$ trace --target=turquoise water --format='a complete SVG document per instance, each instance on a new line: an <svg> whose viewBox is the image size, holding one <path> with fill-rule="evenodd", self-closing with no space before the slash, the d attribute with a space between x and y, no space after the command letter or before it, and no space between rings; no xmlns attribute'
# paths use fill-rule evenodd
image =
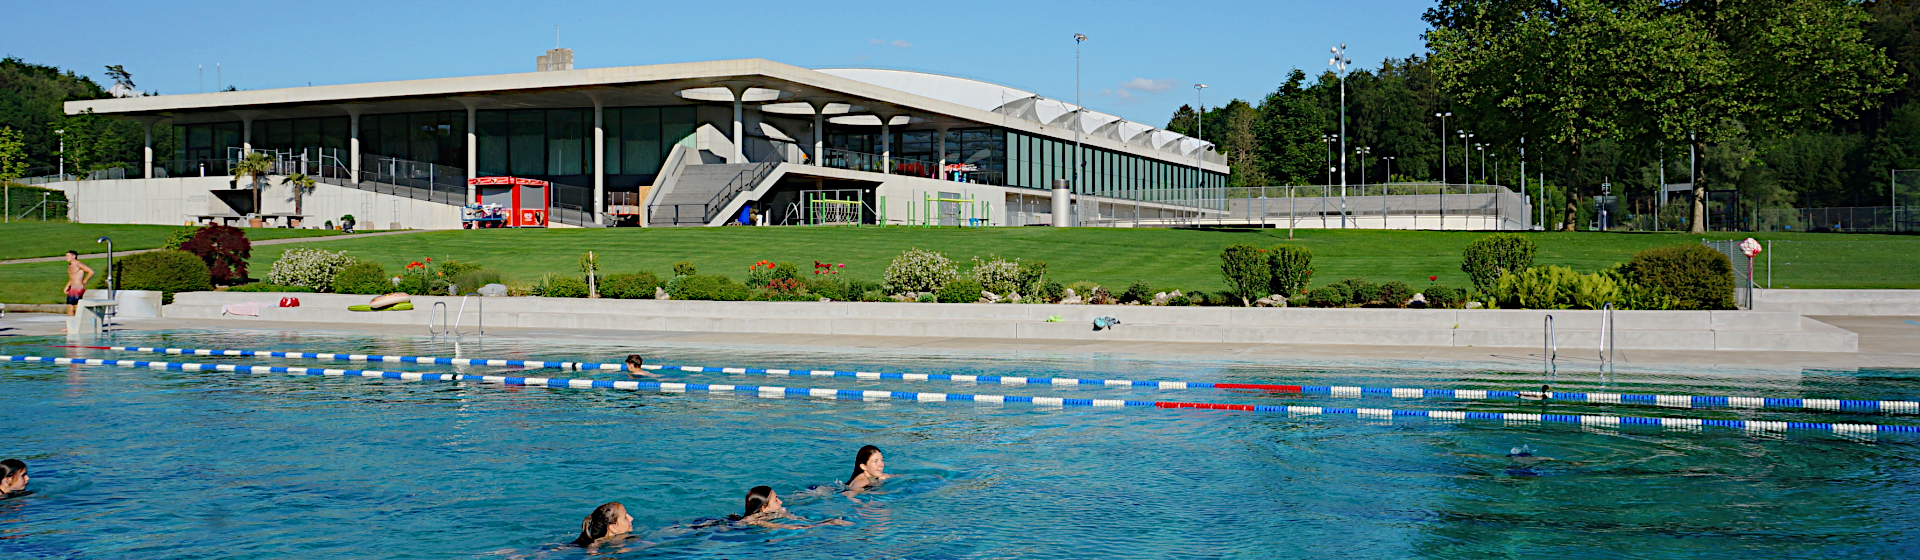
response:
<svg viewBox="0 0 1920 560"><path fill-rule="evenodd" d="M635 518L635 537L591 553L603 557L763 557L1078 558L1082 557L1603 558L1912 557L1919 548L1920 438L1605 429L1186 410L1077 408L552 389L430 382L0 364L0 455L29 461L35 494L0 501L0 558L581 558L590 553L564 545L598 503L620 500ZM1325 364L1027 356L1004 358L650 348L651 361L688 364L1110 378L1494 389L1537 386L1540 374L1451 364L1377 363ZM1608 377L1562 370L1560 387L1644 392L1914 399L1915 370L1762 372L1703 369L1644 370ZM1180 391L688 374L679 378L717 383L1188 401L1540 412L1542 405ZM114 344L455 356L452 343L367 337L202 332L118 336ZM800 516L850 518L854 525L798 531L689 529L698 520L737 512L746 488L773 486ZM1920 417L1561 405L1547 411L1670 416L1920 424ZM520 341L460 345L459 356L608 362L636 349ZM806 489L844 481L858 446L880 445L895 479L856 499ZM161 356L45 347L46 339L8 339L0 350L10 354L285 365L312 361ZM1526 463L1504 456L1521 444L1550 459ZM384 370L452 371L457 369L380 364Z"/></svg>

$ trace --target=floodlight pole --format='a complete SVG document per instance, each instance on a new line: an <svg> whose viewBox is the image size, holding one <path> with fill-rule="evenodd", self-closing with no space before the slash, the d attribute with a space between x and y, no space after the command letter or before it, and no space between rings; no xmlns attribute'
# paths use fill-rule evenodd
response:
<svg viewBox="0 0 1920 560"><path fill-rule="evenodd" d="M1341 185L1342 221L1342 229L1346 229L1348 218L1346 200L1346 190L1347 182L1346 175L1347 157L1345 139L1346 114L1344 81L1347 65L1352 61L1347 58L1345 52L1346 46L1343 42L1337 47L1330 48L1330 52L1336 56L1328 63L1336 68L1336 73L1340 83L1340 160L1339 164Z"/></svg>
<svg viewBox="0 0 1920 560"><path fill-rule="evenodd" d="M1076 48L1076 80L1075 105L1073 126L1075 133L1074 168L1072 189L1083 190L1081 173L1082 169L1082 130L1081 121L1084 108L1081 104L1081 44L1088 38L1083 34L1075 33L1074 37ZM1077 211L1077 205L1070 210ZM1073 225L1078 225L1076 219Z"/></svg>
<svg viewBox="0 0 1920 560"><path fill-rule="evenodd" d="M1439 194L1440 208L1440 229L1444 230L1445 209L1444 204L1444 196L1447 185L1447 142L1445 141L1446 119L1453 115L1449 112L1434 113L1440 120L1441 127L1439 136L1442 159L1440 169L1441 186Z"/></svg>

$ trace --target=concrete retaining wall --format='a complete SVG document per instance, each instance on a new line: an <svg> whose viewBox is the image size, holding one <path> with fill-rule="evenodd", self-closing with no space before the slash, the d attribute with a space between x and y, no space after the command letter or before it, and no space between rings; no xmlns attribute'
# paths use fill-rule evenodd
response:
<svg viewBox="0 0 1920 560"><path fill-rule="evenodd" d="M234 210L213 196L210 191L230 189L230 177L183 177L177 178L74 181L47 185L66 192L71 202L70 219L82 223L180 225L193 222L193 216L207 214L231 214ZM456 229L461 227L459 207L322 183L303 197L301 206L309 217L302 227L315 228L349 213L356 216L359 229ZM263 210L271 214L292 214L295 206L290 186L278 184L282 176L270 176L261 194Z"/></svg>
<svg viewBox="0 0 1920 560"><path fill-rule="evenodd" d="M809 334L1075 340L1082 339L1188 342L1326 344L1341 345L1542 347L1544 317L1553 315L1560 348L1598 348L1601 339L1599 311L1244 308L982 304L667 301L516 297L483 299L487 327L619 329L657 331L768 333L772 343L782 334ZM1794 314L1747 311L1616 311L1616 349L1857 352L1856 334ZM421 325L424 334L434 302L445 302L450 320L462 302L451 297L415 297L415 311L361 313L346 311L345 306L366 303L367 295L198 292L180 294L164 311L165 317L220 318L220 305L246 301L273 302L284 296L300 297L302 308L265 308L258 319L279 321ZM1109 331L1092 331L1091 319L1102 314L1119 318L1124 324ZM481 302L474 298L464 323L470 327ZM1049 315L1062 316L1062 322L1045 322ZM239 322L256 318L231 316Z"/></svg>
<svg viewBox="0 0 1920 560"><path fill-rule="evenodd" d="M1811 315L1920 316L1920 290L1887 290L1755 289L1754 294L1754 311L1787 312Z"/></svg>

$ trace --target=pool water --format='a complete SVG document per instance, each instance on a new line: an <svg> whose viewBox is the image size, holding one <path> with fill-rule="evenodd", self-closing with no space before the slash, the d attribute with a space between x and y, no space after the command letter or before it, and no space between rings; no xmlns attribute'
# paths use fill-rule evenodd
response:
<svg viewBox="0 0 1920 560"><path fill-rule="evenodd" d="M0 557L10 558L877 557L953 558L1210 557L1474 558L1505 557L1624 558L1910 557L1920 550L1920 438L1661 430L1141 408L1099 408L537 388L457 383L0 363L0 456L28 460L34 494L0 501ZM633 348L505 340L460 345L417 339L246 332L174 332L116 336L115 345L292 350L610 362L636 350L661 363L930 373L1500 389L1537 388L1541 374L1466 364L1326 363L1021 356L1015 358L686 348ZM1910 399L1919 370L1759 372L1668 368L1601 376L1562 370L1557 388L1669 393ZM1331 406L1539 412L1544 405L1096 387L1015 386L670 373L687 381L831 388ZM698 520L737 513L747 488L773 486L796 513L812 519L844 517L854 525L800 531L691 529ZM1555 404L1551 412L1918 424L1919 417ZM59 348L53 339L5 339L0 354L361 368L317 361L167 356ZM587 513L603 501L621 501L635 518L635 537L590 551L567 546ZM895 478L873 493L852 497L807 488L844 482L860 445L879 445ZM380 364L367 369L499 373L508 369ZM531 375L612 378L616 375L545 370ZM1505 456L1521 444L1533 449L1535 461Z"/></svg>

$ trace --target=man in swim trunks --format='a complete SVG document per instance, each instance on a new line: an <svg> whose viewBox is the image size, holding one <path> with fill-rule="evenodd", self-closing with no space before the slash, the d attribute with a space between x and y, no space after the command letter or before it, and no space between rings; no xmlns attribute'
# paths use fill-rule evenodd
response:
<svg viewBox="0 0 1920 560"><path fill-rule="evenodd" d="M84 293L86 284L96 272L80 261L76 251L70 250L65 253L65 259L68 264L67 271L68 278L64 288L66 299L66 314L73 315L76 311L76 305Z"/></svg>

